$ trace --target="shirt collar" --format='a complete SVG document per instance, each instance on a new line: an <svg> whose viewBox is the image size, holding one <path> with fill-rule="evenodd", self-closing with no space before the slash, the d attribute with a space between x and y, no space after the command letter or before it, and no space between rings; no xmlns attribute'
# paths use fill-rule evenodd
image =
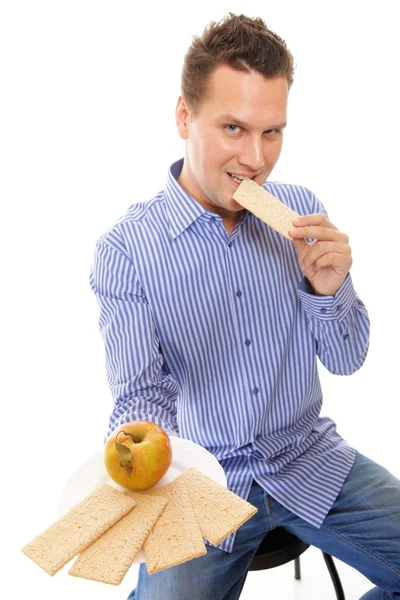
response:
<svg viewBox="0 0 400 600"><path fill-rule="evenodd" d="M180 186L177 180L181 172L183 165L183 159L180 159L171 166L168 172L167 182L164 192L165 196L167 217L169 222L170 233L174 239L180 235L184 231L197 219L203 216L213 216L203 207L187 192Z"/></svg>

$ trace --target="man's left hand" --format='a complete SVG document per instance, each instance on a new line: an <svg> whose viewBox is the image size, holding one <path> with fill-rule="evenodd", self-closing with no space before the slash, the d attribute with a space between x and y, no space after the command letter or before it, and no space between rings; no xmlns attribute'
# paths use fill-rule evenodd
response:
<svg viewBox="0 0 400 600"><path fill-rule="evenodd" d="M309 281L316 294L323 295L334 295L343 282L352 265L351 249L349 245L349 239L347 235L339 231L324 215L318 213L307 215L301 217L293 223L294 228L288 232L292 238L297 254L300 267L304 275ZM312 243L308 243L305 238L315 238Z"/></svg>

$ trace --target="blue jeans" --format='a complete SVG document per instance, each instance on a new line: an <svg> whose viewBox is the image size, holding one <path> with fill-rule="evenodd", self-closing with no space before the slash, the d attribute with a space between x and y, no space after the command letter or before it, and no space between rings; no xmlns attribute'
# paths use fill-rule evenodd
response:
<svg viewBox="0 0 400 600"><path fill-rule="evenodd" d="M206 555L149 576L144 563L140 567L137 588L130 593L128 600L237 600L243 587L249 566L259 544L267 532L278 526L283 527L307 543L316 547L350 565L366 576L376 587L363 596L361 600L387 600L400 597L400 481L384 468L358 452L355 462L333 506L319 529L289 511L269 495L254 481L248 501L258 508L258 512L238 530L232 554L209 546Z"/></svg>

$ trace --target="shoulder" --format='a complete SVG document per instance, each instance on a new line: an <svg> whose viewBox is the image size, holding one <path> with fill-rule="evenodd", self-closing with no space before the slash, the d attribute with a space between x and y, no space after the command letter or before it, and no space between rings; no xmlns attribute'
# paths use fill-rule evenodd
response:
<svg viewBox="0 0 400 600"><path fill-rule="evenodd" d="M144 230L149 233L156 228L165 219L160 219L164 212L164 192L162 191L151 199L137 202L130 206L123 215L118 218L97 240L97 244L105 244L121 251L125 250L132 240Z"/></svg>
<svg viewBox="0 0 400 600"><path fill-rule="evenodd" d="M322 204L312 191L306 186L297 184L293 184L277 181L271 181L267 180L263 185L263 188L280 200L285 204L300 214L309 214L326 211Z"/></svg>

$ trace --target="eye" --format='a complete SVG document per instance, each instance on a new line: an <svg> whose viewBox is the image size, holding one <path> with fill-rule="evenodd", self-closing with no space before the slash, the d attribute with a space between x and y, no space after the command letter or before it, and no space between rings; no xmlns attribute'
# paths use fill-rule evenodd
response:
<svg viewBox="0 0 400 600"><path fill-rule="evenodd" d="M273 129L265 131L265 135L270 136L275 136L279 135L282 131L282 128L278 129Z"/></svg>
<svg viewBox="0 0 400 600"><path fill-rule="evenodd" d="M227 132L234 133L240 133L238 132L242 129L240 127L233 124L230 124L224 127L229 131Z"/></svg>

